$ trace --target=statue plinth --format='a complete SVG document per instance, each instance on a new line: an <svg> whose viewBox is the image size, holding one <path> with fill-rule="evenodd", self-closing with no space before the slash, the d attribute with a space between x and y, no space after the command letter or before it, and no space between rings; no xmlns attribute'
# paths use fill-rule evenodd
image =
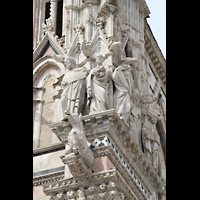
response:
<svg viewBox="0 0 200 200"><path fill-rule="evenodd" d="M91 174L92 172L92 170L88 165L84 159L80 154L76 155L73 153L70 154L61 156L59 157L61 158L63 163L68 166L69 169L73 177L75 177L83 175Z"/></svg>

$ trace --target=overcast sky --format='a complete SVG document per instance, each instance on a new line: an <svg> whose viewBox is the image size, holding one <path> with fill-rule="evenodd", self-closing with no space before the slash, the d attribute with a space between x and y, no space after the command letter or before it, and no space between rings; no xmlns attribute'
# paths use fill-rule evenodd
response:
<svg viewBox="0 0 200 200"><path fill-rule="evenodd" d="M146 2L148 6L151 13L150 16L150 18L147 18L148 23L150 26L154 36L162 52L164 57L166 58L166 0L146 0Z"/></svg>

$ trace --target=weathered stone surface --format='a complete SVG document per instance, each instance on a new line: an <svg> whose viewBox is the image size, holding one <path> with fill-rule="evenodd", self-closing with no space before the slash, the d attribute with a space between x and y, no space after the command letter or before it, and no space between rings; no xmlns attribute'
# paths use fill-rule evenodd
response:
<svg viewBox="0 0 200 200"><path fill-rule="evenodd" d="M79 200L90 199L108 199L112 200L123 199L129 200L156 199L159 194L165 200L166 159L166 62L146 20L150 12L145 0L73 0L60 1L54 0L33 0L33 123L34 173L39 176L34 177L35 200L40 199L58 200L75 199ZM43 184L44 193L40 192Z"/></svg>

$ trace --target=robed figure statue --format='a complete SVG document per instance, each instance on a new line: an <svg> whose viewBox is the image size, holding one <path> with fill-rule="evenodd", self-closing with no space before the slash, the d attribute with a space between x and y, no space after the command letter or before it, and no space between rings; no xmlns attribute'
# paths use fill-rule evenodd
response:
<svg viewBox="0 0 200 200"><path fill-rule="evenodd" d="M105 57L100 54L96 58L97 67L93 68L90 72L87 78L87 112L90 114L107 110L108 108L108 102L109 98L108 95L109 83L110 71L108 66L102 66L103 61L107 58Z"/></svg>
<svg viewBox="0 0 200 200"><path fill-rule="evenodd" d="M76 61L71 57L66 57L64 61L64 63L66 67L66 71L62 81L61 84L63 91L61 95L61 101L63 113L64 117L65 116L64 112L66 111L70 111L72 113L80 113L82 112L85 96L86 90L85 79L88 75L88 71L86 67L79 67L76 65Z"/></svg>
<svg viewBox="0 0 200 200"><path fill-rule="evenodd" d="M160 115L159 112L147 109L146 110L144 116L145 114L145 116L142 128L142 137L144 152L147 157L153 165L156 170L158 171L158 162L159 164L158 157L158 153L160 146L160 138L156 128L156 124L158 119Z"/></svg>
<svg viewBox="0 0 200 200"><path fill-rule="evenodd" d="M131 113L133 103L134 95L134 83L132 73L132 67L129 65L135 62L138 60L136 58L125 58L125 61L118 67L114 70L112 77L115 87L114 94L114 107L119 116L123 118L124 122L129 126L129 117Z"/></svg>

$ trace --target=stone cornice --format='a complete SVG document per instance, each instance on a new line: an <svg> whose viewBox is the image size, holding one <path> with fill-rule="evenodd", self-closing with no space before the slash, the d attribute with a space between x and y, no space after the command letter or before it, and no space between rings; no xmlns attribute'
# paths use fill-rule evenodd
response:
<svg viewBox="0 0 200 200"><path fill-rule="evenodd" d="M151 13L147 4L145 0L139 0L140 6L140 10L144 12L144 17L146 17Z"/></svg>
<svg viewBox="0 0 200 200"><path fill-rule="evenodd" d="M127 163L122 157L120 153L115 153L119 151L114 147L113 143L111 143L111 146L98 147L98 148L93 149L94 156L96 157L103 156L107 155L112 162L115 166L119 172L125 179L127 183L136 196L140 199L148 199L148 195L149 197L152 193L154 191L150 188L149 187L148 183L144 184L140 181L139 180L136 175L135 175L131 169L132 168L131 165L127 165Z"/></svg>
<svg viewBox="0 0 200 200"><path fill-rule="evenodd" d="M145 49L150 59L153 64L152 68L155 74L161 81L161 85L166 95L166 61L157 43L155 38L154 37L149 25L148 24L146 20L145 19L144 28L144 33L145 45Z"/></svg>
<svg viewBox="0 0 200 200"><path fill-rule="evenodd" d="M105 184L106 188L105 188L104 192L106 192L107 199L113 199L112 194L114 195L113 196L120 192L123 193L127 200L138 200L138 199L126 183L126 182L122 177L119 172L115 169L110 169L112 170L107 170L100 172L95 173L85 176L80 176L75 178L65 179L49 183L44 184L43 186L43 190L46 195L55 196L60 193L60 194L64 194L65 197L68 192L74 191L73 192L73 194L77 192L80 188L84 188L84 192L86 195L86 197L92 195L96 196L96 200L101 192L99 189L99 185L104 184ZM110 182L114 184L113 187L109 187ZM75 195L74 194L74 199L76 199Z"/></svg>
<svg viewBox="0 0 200 200"><path fill-rule="evenodd" d="M33 177L33 186L37 186L50 182L52 182L60 180L64 178L64 170L62 171L56 172L48 174L35 177Z"/></svg>
<svg viewBox="0 0 200 200"><path fill-rule="evenodd" d="M152 192L152 189L158 193L161 193L164 185L164 181L159 177L156 171L132 136L129 134L128 128L113 109L107 111L98 113L93 115L87 115L82 117L86 135L88 140L96 137L102 135L107 135L112 141L113 145L127 163L130 169L137 177L142 184L143 184L147 191ZM71 125L66 122L58 122L49 125L52 130L58 137L63 143L67 141L67 137L62 137L65 135L64 132L69 132L71 129Z"/></svg>
<svg viewBox="0 0 200 200"><path fill-rule="evenodd" d="M64 147L63 143L59 142L60 143L53 144L45 147L33 149L33 155L35 155L40 154L44 152L48 152L54 150Z"/></svg>

